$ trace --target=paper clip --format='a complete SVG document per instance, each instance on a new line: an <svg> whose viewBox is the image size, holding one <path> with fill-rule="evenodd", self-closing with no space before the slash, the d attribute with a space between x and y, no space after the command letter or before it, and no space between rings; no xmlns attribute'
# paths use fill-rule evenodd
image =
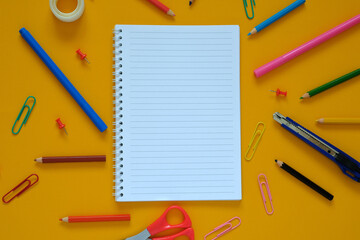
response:
<svg viewBox="0 0 360 240"><path fill-rule="evenodd" d="M5 203L7 203L11 202L14 198L19 196L27 190L36 183L38 182L39 178L37 174L32 174L30 175L16 186L6 194L2 197L2 201ZM12 193L19 189L23 184L26 184L24 188L17 193L8 200L5 199ZM36 178L37 179L33 181L30 179L34 176L34 178Z"/></svg>
<svg viewBox="0 0 360 240"><path fill-rule="evenodd" d="M20 111L19 115L18 115L12 128L12 133L16 135L17 134L19 133L22 127L27 121L31 113L33 108L35 105L36 101L35 97L31 96L29 96L26 100ZM19 128L17 132L14 132L14 129L16 124L19 120L20 119L23 112L25 108L27 108L27 112L22 123ZM29 105L27 105L27 100L28 102L29 98L32 98L34 100L33 104L30 109Z"/></svg>
<svg viewBox="0 0 360 240"><path fill-rule="evenodd" d="M243 0L245 11L246 15L248 19L253 19L254 17L254 6L256 6L255 0L250 0L251 7L252 13L252 17L249 17L247 10L248 4L247 5L247 0Z"/></svg>
<svg viewBox="0 0 360 240"><path fill-rule="evenodd" d="M215 228L210 232L204 236L204 240L206 240L206 237L211 234L217 231L225 226L228 226L228 228L223 231L216 236L215 238L214 238L210 240L214 240L218 238L223 235L239 226L241 223L241 219L239 217L235 217L231 219L222 224ZM238 219L239 221L238 225L232 226L231 222L235 219Z"/></svg>
<svg viewBox="0 0 360 240"><path fill-rule="evenodd" d="M252 159L261 139L263 134L265 130L265 124L262 122L258 122L258 123L254 132L251 140L248 146L248 148L245 154L245 159L249 161L250 160ZM250 156L248 156L250 151L252 151ZM255 138L257 138L256 142L254 144Z"/></svg>
<svg viewBox="0 0 360 240"><path fill-rule="evenodd" d="M274 212L273 204L272 202L272 198L268 183L267 179L265 175L266 174L259 174L258 177L258 181L262 197L264 206L267 214L270 215ZM266 203L266 198L264 194L262 186L264 184L267 190L267 193L270 201L271 209L271 213L268 209ZM261 180L261 178L263 175L264 180Z"/></svg>

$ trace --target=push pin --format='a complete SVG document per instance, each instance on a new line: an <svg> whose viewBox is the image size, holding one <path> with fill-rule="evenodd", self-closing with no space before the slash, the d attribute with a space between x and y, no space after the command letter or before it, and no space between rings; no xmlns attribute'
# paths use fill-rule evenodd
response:
<svg viewBox="0 0 360 240"><path fill-rule="evenodd" d="M83 54L79 48L76 52L77 53L80 55L81 60L85 60L86 62L90 64L90 63L86 57L87 56L84 52Z"/></svg>
<svg viewBox="0 0 360 240"><path fill-rule="evenodd" d="M276 94L276 96L283 95L283 96L287 96L287 91L284 92L280 91L279 87L276 91L272 90L269 91L277 93Z"/></svg>
<svg viewBox="0 0 360 240"><path fill-rule="evenodd" d="M67 136L68 134L66 130L65 126L66 125L62 123L59 117L57 120L56 118L56 121L59 127L59 129L64 129L64 130Z"/></svg>

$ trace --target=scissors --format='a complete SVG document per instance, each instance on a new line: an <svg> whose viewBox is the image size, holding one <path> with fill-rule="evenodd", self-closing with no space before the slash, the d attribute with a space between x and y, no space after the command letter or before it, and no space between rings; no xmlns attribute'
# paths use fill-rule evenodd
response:
<svg viewBox="0 0 360 240"><path fill-rule="evenodd" d="M190 218L184 209L178 206L174 205L166 209L164 213L154 222L150 225L144 230L138 234L123 240L174 240L181 236L187 236L190 240L194 240L194 232L191 227L192 223ZM170 225L167 220L167 216L168 212L173 209L177 209L183 214L184 220L180 224ZM150 237L155 235L166 230L174 229L176 228L185 229L180 232L176 234L168 236L163 237L151 238Z"/></svg>

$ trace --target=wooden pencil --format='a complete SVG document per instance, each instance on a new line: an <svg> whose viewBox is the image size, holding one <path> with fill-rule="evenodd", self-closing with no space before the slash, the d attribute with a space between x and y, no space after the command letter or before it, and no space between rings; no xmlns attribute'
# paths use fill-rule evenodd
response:
<svg viewBox="0 0 360 240"><path fill-rule="evenodd" d="M161 10L167 14L171 16L175 16L175 13L169 8L159 1L157 0L147 0L150 2Z"/></svg>
<svg viewBox="0 0 360 240"><path fill-rule="evenodd" d="M106 160L106 155L94 155L92 156L63 156L43 157L37 158L33 161L40 163L54 163L73 162L105 162Z"/></svg>
<svg viewBox="0 0 360 240"><path fill-rule="evenodd" d="M360 124L360 118L321 118L317 120L316 119L317 123L324 124Z"/></svg>
<svg viewBox="0 0 360 240"><path fill-rule="evenodd" d="M130 221L130 214L124 214L120 215L103 215L85 216L70 216L59 219L60 221L68 223L83 222L94 222L113 221Z"/></svg>
<svg viewBox="0 0 360 240"><path fill-rule="evenodd" d="M303 95L300 99L304 99L309 98L324 91L337 85L346 81L359 75L360 73L360 68L359 68L334 80L331 81L316 88L309 91Z"/></svg>
<svg viewBox="0 0 360 240"><path fill-rule="evenodd" d="M334 196L325 190L297 171L285 163L281 161L275 160L275 161L279 167L283 169L290 174L305 184L324 197L331 201L332 200Z"/></svg>

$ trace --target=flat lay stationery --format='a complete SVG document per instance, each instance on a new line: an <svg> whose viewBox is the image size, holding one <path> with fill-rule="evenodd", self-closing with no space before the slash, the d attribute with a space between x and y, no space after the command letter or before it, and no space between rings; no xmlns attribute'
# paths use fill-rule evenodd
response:
<svg viewBox="0 0 360 240"><path fill-rule="evenodd" d="M239 26L154 26L116 25L114 30L115 72L115 93L114 116L115 134L115 201L213 200L241 200L241 175L240 152L240 120L239 55ZM172 40L171 45L160 45L168 43L168 39ZM184 36L179 39L179 32ZM209 184L205 188L204 181ZM186 45L190 40L192 45ZM151 165L145 164L150 161Z"/></svg>
<svg viewBox="0 0 360 240"><path fill-rule="evenodd" d="M0 160L0 191L2 199L0 225L1 238L19 240L86 240L104 239L108 240L281 239L358 239L360 165L359 158L360 119L359 104L360 1L353 0L335 1L287 0L278 1L234 0L223 1L207 0L142 0L130 1L58 0L38 1L24 0L20 1L3 1L0 10L1 33L1 112L0 125L2 153Z"/></svg>

